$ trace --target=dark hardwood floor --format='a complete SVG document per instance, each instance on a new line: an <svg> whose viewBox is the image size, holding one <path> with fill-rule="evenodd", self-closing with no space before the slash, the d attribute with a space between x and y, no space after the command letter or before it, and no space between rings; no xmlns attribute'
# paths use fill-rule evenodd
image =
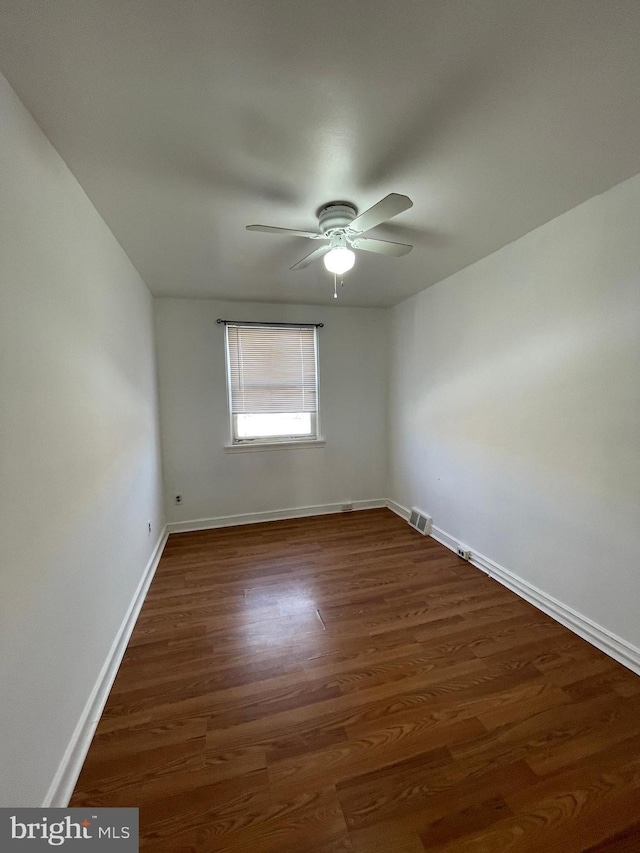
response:
<svg viewBox="0 0 640 853"><path fill-rule="evenodd" d="M418 853L425 851L556 851L560 853L640 851L640 679L431 539L423 537L386 509L170 536L76 788L71 806L139 806L142 850L172 853L183 851Z"/></svg>

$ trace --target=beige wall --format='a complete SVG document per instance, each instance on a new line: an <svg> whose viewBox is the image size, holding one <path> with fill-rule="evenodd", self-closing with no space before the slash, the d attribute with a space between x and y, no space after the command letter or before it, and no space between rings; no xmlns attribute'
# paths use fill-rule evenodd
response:
<svg viewBox="0 0 640 853"><path fill-rule="evenodd" d="M632 644L640 647L640 226L640 179L639 175L586 202L499 251L396 307L393 312L390 424L391 497L404 506L416 505L433 516L437 527Z"/></svg>
<svg viewBox="0 0 640 853"><path fill-rule="evenodd" d="M160 392L160 406L168 521L218 518L236 514L269 512L352 501L386 499L386 417L388 312L380 309L364 309L220 302L211 300L156 299L155 306ZM258 452L226 453L224 446L230 440L225 372L224 327L215 323L218 317L229 319L325 323L318 333L321 431L326 447L267 450ZM175 493L183 494L182 506L172 503Z"/></svg>
<svg viewBox="0 0 640 853"><path fill-rule="evenodd" d="M3 78L0 82L0 520L0 806L41 806L163 526L151 296L146 287L85 194Z"/></svg>

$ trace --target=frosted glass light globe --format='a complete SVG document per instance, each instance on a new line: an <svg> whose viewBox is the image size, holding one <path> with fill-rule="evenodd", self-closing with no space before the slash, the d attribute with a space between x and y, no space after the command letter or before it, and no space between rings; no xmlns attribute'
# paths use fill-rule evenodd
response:
<svg viewBox="0 0 640 853"><path fill-rule="evenodd" d="M355 253L349 248L340 246L331 249L323 258L325 267L328 271L337 275L341 275L352 269L355 263Z"/></svg>

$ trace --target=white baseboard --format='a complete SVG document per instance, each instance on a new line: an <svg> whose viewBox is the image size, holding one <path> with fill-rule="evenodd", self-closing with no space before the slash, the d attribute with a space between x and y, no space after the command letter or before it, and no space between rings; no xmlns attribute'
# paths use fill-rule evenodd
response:
<svg viewBox="0 0 640 853"><path fill-rule="evenodd" d="M444 545L451 550L457 553L460 543L448 534L432 524L431 532L430 534L432 538Z"/></svg>
<svg viewBox="0 0 640 853"><path fill-rule="evenodd" d="M272 511L251 513L174 522L167 524L167 533L189 532L280 520L290 519L343 512L341 503L337 503L285 509ZM377 500L352 501L353 511L388 507L386 499Z"/></svg>
<svg viewBox="0 0 640 853"><path fill-rule="evenodd" d="M81 715L56 773L43 802L43 807L55 807L64 808L68 805L94 734L144 600L158 565L168 534L165 527L146 566L133 598Z"/></svg>
<svg viewBox="0 0 640 853"><path fill-rule="evenodd" d="M408 522L411 514L410 510L406 508L394 501L389 498L386 503L387 507L404 520Z"/></svg>
<svg viewBox="0 0 640 853"><path fill-rule="evenodd" d="M635 673L640 675L640 649L605 628L552 596L521 578L497 563L473 550L469 562L566 627ZM468 547L438 527L433 526L431 536L445 546L455 552L459 546Z"/></svg>

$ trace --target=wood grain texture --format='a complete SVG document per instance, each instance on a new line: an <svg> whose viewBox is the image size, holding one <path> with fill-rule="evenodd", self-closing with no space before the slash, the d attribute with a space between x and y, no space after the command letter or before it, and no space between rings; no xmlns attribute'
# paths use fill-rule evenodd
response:
<svg viewBox="0 0 640 853"><path fill-rule="evenodd" d="M139 806L142 850L160 853L219 851L262 853L419 853L423 851L618 853L640 849L640 679L429 538L422 537L387 509L173 535L169 538L75 790L72 806Z"/></svg>

